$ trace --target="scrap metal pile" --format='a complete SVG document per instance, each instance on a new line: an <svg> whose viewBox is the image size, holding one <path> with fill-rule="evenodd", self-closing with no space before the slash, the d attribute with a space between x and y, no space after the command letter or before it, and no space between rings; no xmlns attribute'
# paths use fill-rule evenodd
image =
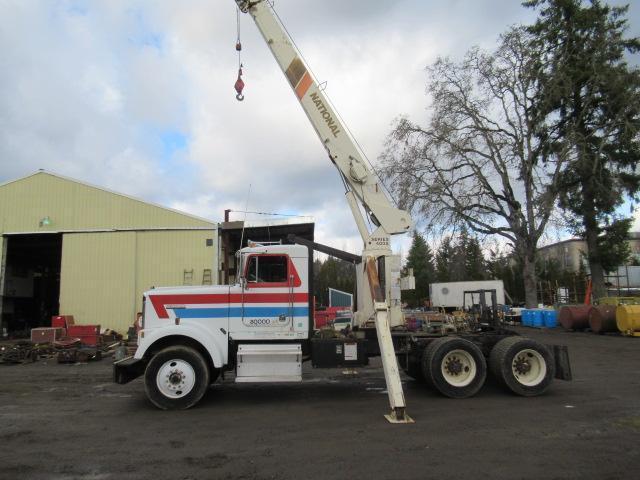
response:
<svg viewBox="0 0 640 480"><path fill-rule="evenodd" d="M64 340L47 343L34 343L28 340L16 340L0 343L0 364L16 364L31 363L40 360L51 360L55 359L58 363L84 363L95 360L100 360L106 354L111 354L120 345L121 341L116 342L95 347L83 345L79 339L62 339Z"/></svg>
<svg viewBox="0 0 640 480"><path fill-rule="evenodd" d="M130 342L125 342L121 335L111 330L100 331L100 325L75 325L72 316L57 316L52 318L52 326L31 329L31 339L10 340L0 343L0 364L21 364L35 362L39 360L55 360L59 363L83 363L100 360L105 356L115 354L115 356L124 356L131 350L131 346L127 347L127 343L135 343L135 330L128 335Z"/></svg>

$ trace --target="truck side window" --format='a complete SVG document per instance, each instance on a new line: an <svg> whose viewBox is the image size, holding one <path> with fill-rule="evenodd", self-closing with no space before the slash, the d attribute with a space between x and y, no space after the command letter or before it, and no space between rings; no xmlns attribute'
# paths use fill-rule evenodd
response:
<svg viewBox="0 0 640 480"><path fill-rule="evenodd" d="M282 283L287 282L288 261L286 256L272 255L264 256L252 256L247 267L247 281L258 283Z"/></svg>
<svg viewBox="0 0 640 480"><path fill-rule="evenodd" d="M247 281L250 282L257 282L258 276L257 277L258 261L258 257L252 256L254 257L250 257L249 263L247 269Z"/></svg>

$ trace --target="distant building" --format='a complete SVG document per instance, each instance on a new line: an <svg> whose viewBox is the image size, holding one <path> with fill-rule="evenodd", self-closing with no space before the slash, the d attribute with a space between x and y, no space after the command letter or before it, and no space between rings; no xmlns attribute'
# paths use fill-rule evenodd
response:
<svg viewBox="0 0 640 480"><path fill-rule="evenodd" d="M303 222L297 219L218 223L45 171L41 171L0 185L0 334L20 335L35 327L48 326L52 315L73 315L77 324L98 324L125 334L142 308L142 293L152 287L184 285L211 285L235 281L235 251L250 241L286 242L290 233L313 241L314 224L311 218Z"/></svg>
<svg viewBox="0 0 640 480"><path fill-rule="evenodd" d="M561 268L574 272L579 270L582 263L588 272L588 265L585 255L587 251L586 241L579 238L573 238L539 248L538 252L541 259L546 260L552 260L558 263ZM630 232L628 241L632 256L640 261L640 232Z"/></svg>
<svg viewBox="0 0 640 480"><path fill-rule="evenodd" d="M218 225L212 221L139 200L135 198L48 172L40 171L31 175L0 185L0 331L19 334L35 327L50 325L51 315L74 315L77 324L97 324L125 334L142 308L142 293L154 286L216 283L217 277Z"/></svg>

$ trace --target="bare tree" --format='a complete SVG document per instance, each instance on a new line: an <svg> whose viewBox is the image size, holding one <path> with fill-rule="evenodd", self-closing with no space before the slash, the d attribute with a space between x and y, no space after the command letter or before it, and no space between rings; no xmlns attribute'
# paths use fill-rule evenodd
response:
<svg viewBox="0 0 640 480"><path fill-rule="evenodd" d="M567 160L563 151L553 151L537 133L543 130L536 114L536 96L539 90L535 73L539 66L536 53L525 29L513 28L500 38L500 45L494 53L487 53L475 48L469 51L460 64L441 58L428 68L431 80L427 88L433 99L432 117L425 129L404 118L398 120L389 136L387 147L381 158L384 175L390 179L391 190L406 207L421 215L432 226L450 226L465 223L471 230L488 235L498 235L506 239L522 262L527 306L537 305L535 262L538 242L548 224L557 202L559 175Z"/></svg>

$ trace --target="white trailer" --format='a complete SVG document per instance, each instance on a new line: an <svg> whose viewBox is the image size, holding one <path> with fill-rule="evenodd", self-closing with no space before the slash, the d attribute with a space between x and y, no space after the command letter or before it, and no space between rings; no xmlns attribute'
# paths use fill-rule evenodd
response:
<svg viewBox="0 0 640 480"><path fill-rule="evenodd" d="M431 303L433 307L450 308L460 309L464 306L468 307L472 300L468 294L465 300L464 291L491 290L496 290L497 304L505 304L504 284L502 280L488 280L486 281L472 281L450 282L434 283L429 286ZM487 291L485 300L487 305L491 305L491 294Z"/></svg>

